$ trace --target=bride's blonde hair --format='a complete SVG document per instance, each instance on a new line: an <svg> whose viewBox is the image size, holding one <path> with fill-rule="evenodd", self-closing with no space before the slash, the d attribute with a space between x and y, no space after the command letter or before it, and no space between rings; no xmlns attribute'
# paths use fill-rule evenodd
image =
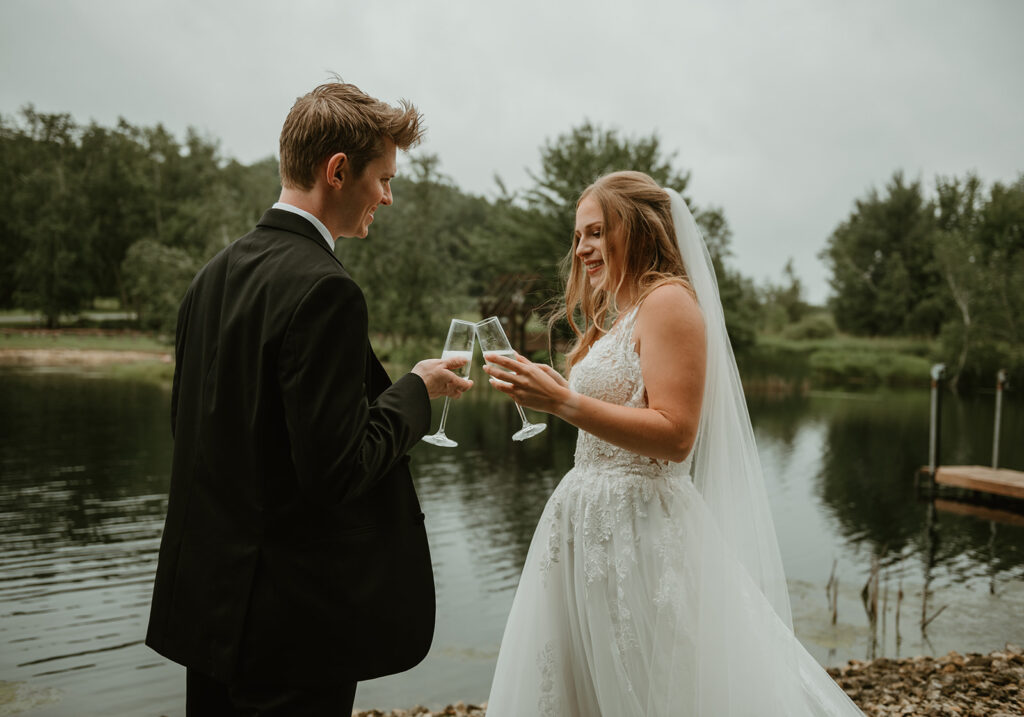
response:
<svg viewBox="0 0 1024 717"><path fill-rule="evenodd" d="M637 171L619 171L602 176L582 192L576 206L590 196L597 202L603 214L602 251L606 262L608 279L602 288L593 289L575 253L579 239L575 235L569 252L562 262L562 274L566 279L564 306L554 312L549 322L549 330L558 321L565 317L576 338L567 354L567 370L583 358L597 339L605 332L608 319L616 314L615 295L625 282L634 282L634 305L638 304L657 287L670 283L682 285L693 294L677 243L669 196L650 176ZM613 231L622 231L621 253L610 249L606 237Z"/></svg>

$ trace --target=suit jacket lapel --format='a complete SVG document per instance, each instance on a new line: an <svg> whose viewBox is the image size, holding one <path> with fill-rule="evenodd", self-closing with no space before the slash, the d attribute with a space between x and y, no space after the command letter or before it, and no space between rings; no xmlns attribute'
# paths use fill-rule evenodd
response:
<svg viewBox="0 0 1024 717"><path fill-rule="evenodd" d="M258 223L258 226L271 228L299 235L313 242L333 260L344 268L341 262L327 244L324 238L313 224L303 217L292 212L284 210L271 208L266 211Z"/></svg>

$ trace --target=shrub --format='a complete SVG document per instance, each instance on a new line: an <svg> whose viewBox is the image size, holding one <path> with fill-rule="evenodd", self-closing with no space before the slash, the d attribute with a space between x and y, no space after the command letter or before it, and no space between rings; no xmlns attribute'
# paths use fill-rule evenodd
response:
<svg viewBox="0 0 1024 717"><path fill-rule="evenodd" d="M819 313L806 316L783 329L782 336L787 339L796 340L833 338L837 333L837 327L831 314L825 313Z"/></svg>
<svg viewBox="0 0 1024 717"><path fill-rule="evenodd" d="M931 364L926 358L890 352L848 351L826 350L815 351L810 358L810 366L816 377L820 382L827 385L846 384L857 384L867 386L901 386L928 385Z"/></svg>

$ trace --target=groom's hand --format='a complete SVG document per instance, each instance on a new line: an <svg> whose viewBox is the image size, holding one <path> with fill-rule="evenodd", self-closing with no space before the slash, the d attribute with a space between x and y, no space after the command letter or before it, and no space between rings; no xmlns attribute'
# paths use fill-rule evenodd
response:
<svg viewBox="0 0 1024 717"><path fill-rule="evenodd" d="M473 385L473 381L457 375L452 371L465 365L468 361L463 358L450 358L448 359L430 359L421 361L414 366L411 372L421 377L425 384L431 399L443 396L458 398Z"/></svg>

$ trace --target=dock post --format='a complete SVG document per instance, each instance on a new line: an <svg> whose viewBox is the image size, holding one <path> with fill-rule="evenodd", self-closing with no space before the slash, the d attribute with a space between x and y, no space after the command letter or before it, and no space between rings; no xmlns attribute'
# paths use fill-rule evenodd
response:
<svg viewBox="0 0 1024 717"><path fill-rule="evenodd" d="M1007 382L1007 373L1004 369L1000 369L997 373L994 426L992 458L992 466L993 470L998 470L999 446L1001 419L1001 409L1003 390Z"/></svg>
<svg viewBox="0 0 1024 717"><path fill-rule="evenodd" d="M931 401L929 435L929 473L934 485L934 481L940 458L940 443L941 435L940 431L941 417L941 385L945 375L945 364L937 363L931 367Z"/></svg>

